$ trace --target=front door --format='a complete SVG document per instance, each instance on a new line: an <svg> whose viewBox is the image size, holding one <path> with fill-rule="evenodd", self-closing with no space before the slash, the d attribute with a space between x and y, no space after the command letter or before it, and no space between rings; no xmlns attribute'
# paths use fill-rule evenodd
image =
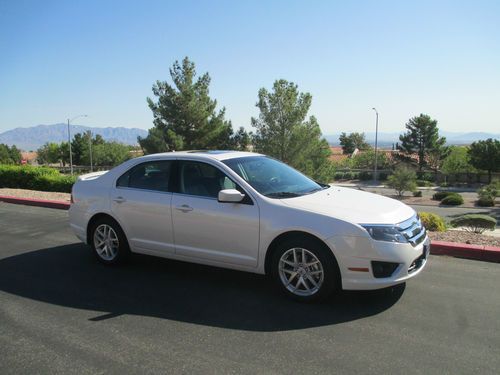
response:
<svg viewBox="0 0 500 375"><path fill-rule="evenodd" d="M178 161L178 191L172 196L172 213L175 241L176 255L250 267L256 267L258 259L259 235L259 208L249 197L240 203L222 203L217 200L218 192L223 189L234 188L241 189L219 169L211 164L194 161Z"/></svg>

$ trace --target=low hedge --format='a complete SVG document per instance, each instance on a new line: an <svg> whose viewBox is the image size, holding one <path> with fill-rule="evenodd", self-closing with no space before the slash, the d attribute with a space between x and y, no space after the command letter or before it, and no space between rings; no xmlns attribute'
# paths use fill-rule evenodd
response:
<svg viewBox="0 0 500 375"><path fill-rule="evenodd" d="M464 227L468 230L479 234L483 233L486 229L494 230L496 226L497 222L495 218L491 216L482 214L466 214L452 220L451 224L456 227Z"/></svg>
<svg viewBox="0 0 500 375"><path fill-rule="evenodd" d="M443 199L441 200L441 204L445 205L449 205L454 206L460 205L464 203L464 200L462 196L461 195L457 193L454 193L447 196Z"/></svg>
<svg viewBox="0 0 500 375"><path fill-rule="evenodd" d="M446 230L446 225L442 217L436 214L427 212L421 212L420 211L419 216L424 226L428 231L432 231L443 232Z"/></svg>
<svg viewBox="0 0 500 375"><path fill-rule="evenodd" d="M0 165L0 187L36 190L56 192L71 192L71 189L76 180L76 176L68 176L60 174L57 170L45 167L36 167L27 165L23 166L13 165Z"/></svg>
<svg viewBox="0 0 500 375"><path fill-rule="evenodd" d="M414 191L413 192L413 196L416 197L422 197L422 191L418 190Z"/></svg>

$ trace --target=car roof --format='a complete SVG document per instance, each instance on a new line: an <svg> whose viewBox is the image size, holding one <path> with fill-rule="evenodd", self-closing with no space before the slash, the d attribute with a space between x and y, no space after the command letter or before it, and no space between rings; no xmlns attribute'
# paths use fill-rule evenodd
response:
<svg viewBox="0 0 500 375"><path fill-rule="evenodd" d="M219 161L243 157L256 156L263 156L262 154L250 152L227 150L194 150L190 151L171 152L151 154L141 157L145 159L161 157L161 156L170 157L195 156L202 159L214 159Z"/></svg>

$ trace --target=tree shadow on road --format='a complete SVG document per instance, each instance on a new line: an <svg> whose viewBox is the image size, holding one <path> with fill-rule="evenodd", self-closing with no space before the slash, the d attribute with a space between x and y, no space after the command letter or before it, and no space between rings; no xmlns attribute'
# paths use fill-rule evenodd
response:
<svg viewBox="0 0 500 375"><path fill-rule="evenodd" d="M276 291L264 276L145 256L135 256L127 264L116 267L108 267L100 264L92 257L89 248L82 244L77 243L68 245L44 249L0 259L0 290L16 295L61 306L102 312L90 320L101 321L123 314L155 317L203 325L251 331L280 331L322 326L351 321L380 313L394 305L402 295L405 288L404 284L393 288L369 292L341 292L326 303L305 305L289 300Z"/></svg>

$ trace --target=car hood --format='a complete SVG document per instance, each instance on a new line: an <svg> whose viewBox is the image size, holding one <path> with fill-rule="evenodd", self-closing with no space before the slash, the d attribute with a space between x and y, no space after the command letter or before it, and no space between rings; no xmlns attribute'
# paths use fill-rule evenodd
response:
<svg viewBox="0 0 500 375"><path fill-rule="evenodd" d="M354 189L333 186L322 191L298 197L280 200L285 204L292 207L322 214L354 223L363 224L395 224L403 221L414 215L415 211L410 207L397 200L389 198L383 196Z"/></svg>

